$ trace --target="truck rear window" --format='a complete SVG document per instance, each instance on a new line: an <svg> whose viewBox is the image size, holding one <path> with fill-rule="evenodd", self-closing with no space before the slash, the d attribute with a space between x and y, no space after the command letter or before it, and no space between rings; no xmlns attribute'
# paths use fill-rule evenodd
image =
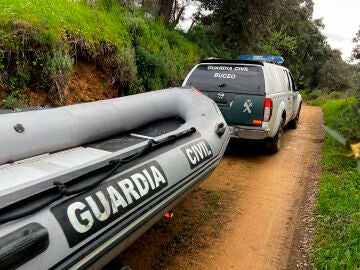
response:
<svg viewBox="0 0 360 270"><path fill-rule="evenodd" d="M241 93L261 94L265 94L265 87L263 71L260 66L218 64L201 64L192 72L186 83L187 86L192 86L204 91L221 91Z"/></svg>

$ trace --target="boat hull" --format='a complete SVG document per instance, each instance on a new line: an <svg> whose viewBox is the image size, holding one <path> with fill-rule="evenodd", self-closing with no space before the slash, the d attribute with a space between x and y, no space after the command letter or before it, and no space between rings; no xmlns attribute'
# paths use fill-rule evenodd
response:
<svg viewBox="0 0 360 270"><path fill-rule="evenodd" d="M96 130L93 134L82 134L80 139L69 140L66 133L60 144L54 148L53 138L45 140L41 150L30 147L24 150L20 146L8 156L3 155L3 162L8 161L10 155L20 160L11 163L7 162L0 166L0 206L0 243L7 248L6 254L0 252L0 261L2 265L24 269L98 269L102 267L115 257L163 216L164 212L172 208L213 171L219 163L229 140L229 131L221 114L215 104L211 100L192 89L182 88L174 88L114 100L112 105L111 100L106 102L109 106L118 108L116 115L126 119L126 114L130 114L130 120L117 125L116 117L111 119L115 122L100 126L106 135ZM134 120L133 109L129 111L128 103L141 103L148 114L155 110L154 114L146 116L147 120ZM97 111L88 109L94 104L85 104L88 115L83 112L79 104L73 112L71 107L64 110L71 111L76 121L88 119ZM8 117L4 121L16 118L17 122L24 123L25 131L32 128L26 124L33 117L45 114L46 110L31 115L27 112ZM15 240L20 247L26 243L30 249L42 246L34 254L26 257L14 246ZM171 123L165 119L163 124L151 124L160 119L173 118L180 119ZM58 132L54 126L50 126L49 135ZM10 137L9 142L18 142L19 138ZM29 137L39 136L30 132ZM28 143L28 138L24 138L23 144ZM35 151L37 156L28 156ZM32 239L30 243L23 235ZM86 132L91 132L94 127L93 126ZM99 122L102 117L95 117ZM29 226L37 229L32 231ZM16 258L17 264L12 263ZM76 112L80 112L80 119ZM43 232L40 237L38 231ZM58 109L59 114L64 112Z"/></svg>

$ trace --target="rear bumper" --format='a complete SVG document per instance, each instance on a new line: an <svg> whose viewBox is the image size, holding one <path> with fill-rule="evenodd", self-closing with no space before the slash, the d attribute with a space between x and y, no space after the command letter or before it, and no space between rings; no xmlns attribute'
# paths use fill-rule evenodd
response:
<svg viewBox="0 0 360 270"><path fill-rule="evenodd" d="M259 140L264 139L269 136L269 130L268 128L258 127L242 126L238 125L229 125L231 138L239 138L248 139Z"/></svg>

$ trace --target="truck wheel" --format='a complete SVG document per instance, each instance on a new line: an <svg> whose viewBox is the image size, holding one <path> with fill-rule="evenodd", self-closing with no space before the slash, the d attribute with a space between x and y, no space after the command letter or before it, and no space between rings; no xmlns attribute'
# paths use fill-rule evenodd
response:
<svg viewBox="0 0 360 270"><path fill-rule="evenodd" d="M289 120L288 127L291 129L296 129L298 125L299 118L300 112L298 112L295 118L290 121Z"/></svg>
<svg viewBox="0 0 360 270"><path fill-rule="evenodd" d="M276 134L273 138L269 138L268 141L267 147L271 150L271 152L275 153L279 151L281 146L281 140L283 132L283 126L284 120L282 119L280 123L279 128Z"/></svg>

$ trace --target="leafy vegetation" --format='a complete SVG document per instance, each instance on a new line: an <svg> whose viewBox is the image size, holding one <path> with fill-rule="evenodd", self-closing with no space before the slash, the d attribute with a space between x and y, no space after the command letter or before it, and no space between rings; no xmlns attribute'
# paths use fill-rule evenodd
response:
<svg viewBox="0 0 360 270"><path fill-rule="evenodd" d="M342 61L338 51L330 48L326 41L326 37L320 31L325 27L320 19L313 19L313 8L314 4L312 0L303 1L295 0L273 0L255 1L247 0L237 1L223 0L219 1L209 0L200 0L202 10L211 10L211 13L204 13L199 20L206 28L208 36L223 43L234 52L231 54L278 54L284 57L286 66L290 68L296 80L301 81L309 88L323 87L327 88L338 87L337 90L345 90L352 87L350 76L342 76L354 67ZM327 71L331 69L330 65L335 65L337 73ZM192 31L196 31L195 26ZM336 85L332 84L335 80ZM327 67L323 68L326 63Z"/></svg>
<svg viewBox="0 0 360 270"><path fill-rule="evenodd" d="M352 59L360 59L360 27L359 25L359 29L354 38L353 41L356 45L355 46L352 53Z"/></svg>
<svg viewBox="0 0 360 270"><path fill-rule="evenodd" d="M6 108L19 108L28 106L28 101L27 97L22 89L15 89L17 90L13 90L10 95L9 95L4 99L2 101L3 107Z"/></svg>
<svg viewBox="0 0 360 270"><path fill-rule="evenodd" d="M15 91L19 90L24 93L44 91L55 97L56 105L62 104L64 89L76 63L82 61L96 66L106 77L106 87L117 90L120 95L131 94L179 85L191 67L201 59L209 57L218 57L233 58L239 54L281 54L297 80L303 82L309 88L320 87L329 91L345 91L356 86L359 69L355 73L355 67L343 62L338 51L331 49L321 31L324 26L321 20L312 18L313 6L312 0L265 0L260 2L247 0L237 1L223 0L219 1L207 0L198 1L199 9L193 16L193 22L188 33L175 29L191 1L185 0L164 1L160 0L128 1L106 0L61 0L47 1L5 0L0 2L0 99L5 99Z"/></svg>
<svg viewBox="0 0 360 270"><path fill-rule="evenodd" d="M42 73L43 81L44 85L51 91L55 92L59 96L60 105L63 101L63 90L66 83L72 71L73 62L73 58L70 57L67 53L60 49L56 49L51 53L46 55L44 63L43 74Z"/></svg>
<svg viewBox="0 0 360 270"><path fill-rule="evenodd" d="M73 1L63 0L45 1L5 0L0 2L0 95L4 100L2 106L9 105L8 97L15 98L19 96L11 93L18 90L24 93L26 89L44 91L56 96L54 105L61 105L63 101L62 95L68 79L71 74L73 65L80 61L91 63L103 71L107 78L107 85L118 88L120 94L131 94L179 85L190 68L199 61L202 53L198 46L188 41L180 31L169 28L162 22L153 17L146 18L140 9L122 5L117 1L100 1L96 4L92 1Z"/></svg>
<svg viewBox="0 0 360 270"><path fill-rule="evenodd" d="M360 216L359 212L360 202L359 198L360 180L360 175L357 171L355 158L349 156L349 150L344 148L334 137L327 135L324 144L324 149L322 161L323 165L323 176L322 176L317 207L317 222L318 220L317 232L313 246L312 255L312 259L314 266L318 269L357 269L360 264L359 235L360 225ZM341 134L351 143L360 142L360 135L359 131L360 119L357 118L357 113L353 110L353 106L359 103L359 99L353 98L347 98L330 101L322 105L325 117L325 124Z"/></svg>
<svg viewBox="0 0 360 270"><path fill-rule="evenodd" d="M63 104L64 89L77 63L81 61L95 66L106 75L106 85L117 88L120 95L132 94L180 85L189 69L201 59L209 57L233 58L239 54L281 54L297 80L304 82L309 91L302 93L308 103L322 106L325 113L325 124L343 136L350 145L360 141L360 124L351 107L359 102L360 76L360 65L348 65L341 59L339 51L331 49L321 31L324 26L321 20L312 18L313 0L265 0L261 1L199 0L200 10L193 16L193 23L188 32L175 29L189 1L161 0L128 1L108 0L51 0L1 0L0 5L0 107L21 107L31 105L27 93L40 91L54 97L54 106ZM337 143L331 136L326 136L323 160L323 174L318 205L318 230L312 253L314 266L320 269L360 268L360 247L359 176L354 158L348 156L350 150ZM353 59L359 59L360 29L354 39ZM175 239L168 248L177 248L179 239ZM187 241L188 237L185 232L179 242ZM208 200L211 207L214 200L210 194Z"/></svg>

